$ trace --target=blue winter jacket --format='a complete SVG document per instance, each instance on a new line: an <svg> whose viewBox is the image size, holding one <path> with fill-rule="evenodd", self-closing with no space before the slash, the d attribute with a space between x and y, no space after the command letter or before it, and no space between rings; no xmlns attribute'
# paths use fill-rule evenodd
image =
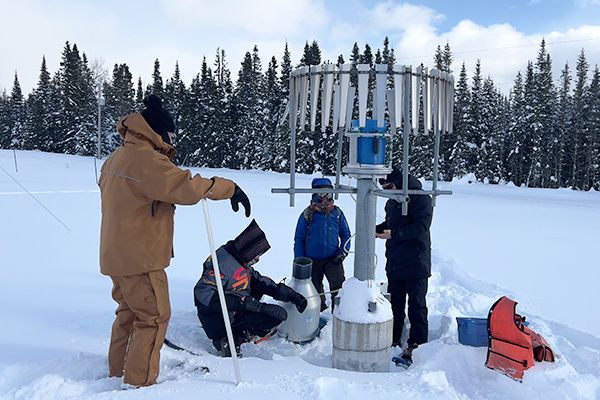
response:
<svg viewBox="0 0 600 400"><path fill-rule="evenodd" d="M308 257L314 260L322 260L335 257L336 255L344 252L342 245L349 251L351 233L346 219L342 211L336 206L329 215L315 211L313 214L311 223L309 227L304 211L300 216L297 223L294 240L294 257Z"/></svg>

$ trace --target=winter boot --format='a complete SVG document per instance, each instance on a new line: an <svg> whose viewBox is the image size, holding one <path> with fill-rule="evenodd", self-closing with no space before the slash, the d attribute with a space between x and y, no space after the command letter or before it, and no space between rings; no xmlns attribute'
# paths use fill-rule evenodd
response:
<svg viewBox="0 0 600 400"><path fill-rule="evenodd" d="M413 350L417 348L418 344L414 343L416 344L411 344L407 346L399 357L393 357L392 361L394 361L395 362L397 366L401 366L405 368L407 368L411 366L413 362L412 356Z"/></svg>
<svg viewBox="0 0 600 400"><path fill-rule="evenodd" d="M222 357L231 357L232 355L231 351L227 337L225 337L218 340L213 340L213 345L217 350ZM234 339L236 354L241 357L241 348L239 344L235 343L236 342Z"/></svg>

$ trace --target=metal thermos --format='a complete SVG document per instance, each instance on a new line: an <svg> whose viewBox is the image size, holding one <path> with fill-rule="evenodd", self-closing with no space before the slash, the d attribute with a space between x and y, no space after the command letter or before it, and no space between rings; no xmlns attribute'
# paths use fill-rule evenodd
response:
<svg viewBox="0 0 600 400"><path fill-rule="evenodd" d="M288 284L292 289L306 297L308 304L304 312L300 313L292 303L286 302L281 304L286 310L288 314L288 318L278 326L278 335L288 339L293 342L306 342L312 340L317 334L319 330L320 307L321 301L319 296L311 280L312 268L312 259L305 257L296 257L293 262L293 269L292 278Z"/></svg>

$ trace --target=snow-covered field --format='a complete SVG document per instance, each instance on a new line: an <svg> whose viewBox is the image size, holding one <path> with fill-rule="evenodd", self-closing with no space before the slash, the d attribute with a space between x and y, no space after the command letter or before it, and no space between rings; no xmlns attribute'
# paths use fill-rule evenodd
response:
<svg viewBox="0 0 600 400"><path fill-rule="evenodd" d="M430 342L415 351L415 364L407 371L392 365L390 373L358 373L331 369L331 326L325 326L320 338L303 347L275 338L258 345L244 345L240 363L243 382L236 387L231 360L218 358L195 317L192 290L209 252L201 207L177 207L175 237L175 258L168 269L173 315L167 335L172 341L199 353L201 357L189 357L167 348L162 350L161 372L158 385L135 390L121 390L121 379L107 377L106 354L115 305L110 297L111 281L99 273L98 260L100 202L92 158L19 151L17 173L11 151L0 150L0 166L34 194L66 227L27 194L0 169L0 267L0 399L219 399L224 398L263 399L381 399L385 398L464 399L600 399L600 323L598 285L600 274L598 252L600 217L600 193L531 189L455 182L442 187L453 190L455 195L438 198L432 230L433 270L428 297L430 318ZM455 316L485 317L494 300L505 294L519 302L517 311L527 316L531 327L545 336L560 358L553 364L535 364L521 384L484 367L486 349L459 345ZM308 202L308 195L298 196L296 208L289 208L287 196L270 194L271 187L287 187L288 175L256 171L200 170L200 174L225 176L238 182L251 198L254 216L267 234L273 247L256 267L277 280L291 274L293 232L298 215ZM234 237L248 222L241 213L232 213L228 202L209 203L217 244ZM338 201L353 228L355 204L349 195ZM378 279L385 280L383 241L378 241ZM193 370L194 365L209 365L211 373L204 376ZM311 176L298 176L298 186L308 187ZM347 277L352 275L352 254L345 263ZM383 200L379 200L378 217L383 218Z"/></svg>

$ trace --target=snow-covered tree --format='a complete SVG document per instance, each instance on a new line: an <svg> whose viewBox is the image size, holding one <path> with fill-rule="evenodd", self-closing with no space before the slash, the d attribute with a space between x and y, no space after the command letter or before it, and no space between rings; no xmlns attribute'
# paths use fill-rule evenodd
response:
<svg viewBox="0 0 600 400"><path fill-rule="evenodd" d="M51 137L49 129L50 123L49 119L52 111L52 98L51 77L47 69L45 57L43 57L37 87L33 90L28 99L27 127L28 137L24 146L29 149L38 149L44 151L48 151L52 149L50 143Z"/></svg>
<svg viewBox="0 0 600 400"><path fill-rule="evenodd" d="M109 154L120 144L121 140L116 131L116 124L121 117L136 111L135 96L135 92L133 84L133 78L128 66L125 64L115 64L113 70L111 81L104 84L104 91L105 103L103 125L103 154ZM141 85L141 79L137 82Z"/></svg>

